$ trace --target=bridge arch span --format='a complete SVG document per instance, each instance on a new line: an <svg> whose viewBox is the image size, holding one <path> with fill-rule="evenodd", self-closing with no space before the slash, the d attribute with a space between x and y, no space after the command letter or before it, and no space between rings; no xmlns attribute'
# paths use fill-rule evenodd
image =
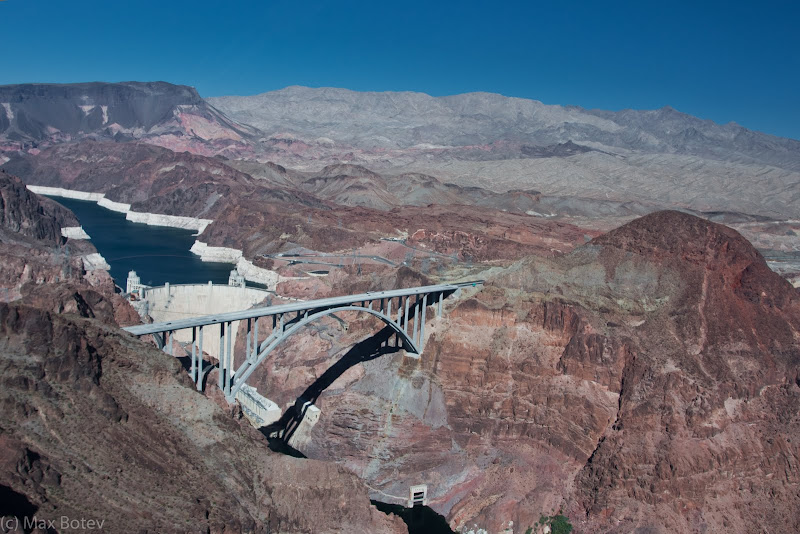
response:
<svg viewBox="0 0 800 534"><path fill-rule="evenodd" d="M208 370L204 362L204 331L213 326L219 326L219 361L218 385L229 402L234 402L252 373L280 343L306 325L313 321L340 311L365 312L378 318L396 333L398 340L410 355L418 357L422 352L425 336L426 311L429 306L433 306L437 316L442 316L442 300L453 294L460 294L461 288L483 285L481 280L372 292L282 304L157 323L137 325L123 329L139 337L152 335L158 347L174 355L174 335L182 331L191 335L191 367L189 372L198 390L203 390L203 379ZM234 372L233 337L240 321L247 321L245 361ZM259 318L272 317L272 329L264 341L259 343ZM295 314L289 321L284 320Z"/></svg>
<svg viewBox="0 0 800 534"><path fill-rule="evenodd" d="M268 357L270 353L293 334L310 323L329 315L345 311L365 312L376 317L396 332L402 341L404 349L410 354L419 354L419 349L407 332L397 323L380 311L360 306L351 305L320 310L304 316L296 322L281 331L277 331L260 345L261 350L255 360L246 359L232 376L232 386L227 396L232 403L242 386L261 363Z"/></svg>

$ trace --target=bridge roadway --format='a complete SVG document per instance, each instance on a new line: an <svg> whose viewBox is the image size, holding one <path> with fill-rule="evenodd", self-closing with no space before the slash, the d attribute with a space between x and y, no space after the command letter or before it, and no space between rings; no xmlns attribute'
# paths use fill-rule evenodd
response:
<svg viewBox="0 0 800 534"><path fill-rule="evenodd" d="M262 307L185 319L126 327L126 331L137 336L153 335L158 347L174 354L173 333L178 330L192 329L191 352L192 362L190 373L198 389L202 389L202 379L211 367L203 368L203 331L208 326L218 324L220 329L219 387L225 394L229 402L233 402L247 379L261 362L282 342L301 327L319 318L341 311L365 312L377 317L394 330L396 334L395 344L404 348L409 355L419 357L423 347L426 310L429 305L436 307L437 316L442 314L442 300L465 287L476 287L483 284L483 280L472 281L366 293ZM246 334L246 350L242 364L235 370L230 334L240 321L247 321ZM272 317L272 327L268 336L259 343L258 318ZM396 299L396 321L391 310Z"/></svg>

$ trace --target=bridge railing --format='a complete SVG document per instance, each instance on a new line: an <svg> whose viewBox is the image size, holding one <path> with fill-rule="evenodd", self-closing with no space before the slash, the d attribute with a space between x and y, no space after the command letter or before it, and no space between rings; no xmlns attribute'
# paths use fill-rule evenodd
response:
<svg viewBox="0 0 800 534"><path fill-rule="evenodd" d="M190 373L198 390L202 389L202 381L211 366L203 368L203 342L205 329L219 324L219 362L218 385L231 403L254 369L281 343L298 329L315 319L341 311L360 311L372 314L396 331L395 345L403 347L410 356L420 357L423 346L427 308L433 306L438 317L442 312L442 300L464 288L482 285L483 279L469 282L441 284L412 288L373 292L269 306L186 319L126 327L126 331L138 336L152 335L158 347L174 355L174 332L191 328L191 362ZM246 321L245 353L242 364L234 371L233 336L232 327L239 321ZM260 333L265 338L260 342L259 319L272 316L271 326Z"/></svg>

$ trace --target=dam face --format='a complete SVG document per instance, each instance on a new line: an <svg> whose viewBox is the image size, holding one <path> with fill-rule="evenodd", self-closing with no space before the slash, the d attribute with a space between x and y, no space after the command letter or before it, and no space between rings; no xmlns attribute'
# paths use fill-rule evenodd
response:
<svg viewBox="0 0 800 534"><path fill-rule="evenodd" d="M243 310L262 303L274 294L261 289L223 285L210 284L184 284L147 288L144 292L144 299L132 303L141 315L149 315L156 322L164 322L201 316ZM219 357L220 327L216 325L205 327L203 333L203 351L215 358ZM175 331L174 340L187 343L191 342L191 330ZM235 346L239 322L232 323L232 346Z"/></svg>

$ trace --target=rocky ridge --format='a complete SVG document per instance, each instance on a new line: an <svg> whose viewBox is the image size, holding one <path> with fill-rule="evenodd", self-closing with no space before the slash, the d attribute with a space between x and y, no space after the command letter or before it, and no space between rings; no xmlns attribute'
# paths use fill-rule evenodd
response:
<svg viewBox="0 0 800 534"><path fill-rule="evenodd" d="M209 102L229 116L258 128L267 134L289 132L307 139L321 138L360 148L451 147L489 144L502 140L529 144L528 155L534 155L535 148L569 142L607 149L611 148L656 153L672 153L715 157L727 161L760 162L791 170L800 170L797 153L800 142L751 131L733 123L720 125L685 114L669 107L656 110L626 110L619 112L588 110L575 106L546 105L538 101L489 93L470 93L441 97L411 92L359 92L333 88L292 87L251 96L232 96L209 98ZM562 147L563 155L572 155Z"/></svg>
<svg viewBox="0 0 800 534"><path fill-rule="evenodd" d="M535 189L546 195L621 202L657 203L661 208L686 208L700 211L727 210L785 218L798 218L797 204L800 167L800 141L775 137L746 129L733 123L721 125L685 114L668 107L657 110L613 112L542 104L537 101L485 93L474 93L442 97L406 92L355 92L342 89L293 87L252 96L210 98L210 102L229 116L263 130L268 135L259 141L261 156L283 165L315 172L329 163L361 164L387 174L422 173L463 186L478 186L498 192Z"/></svg>
<svg viewBox="0 0 800 534"><path fill-rule="evenodd" d="M359 342L377 329L372 321L346 316L347 330L332 320L273 356L255 383L283 406L313 399L323 412L319 423L297 445L311 457L339 461L360 475L379 496L401 495L410 484L428 483L430 504L456 528L480 528L499 533L513 521L515 533L561 508L578 531L721 532L797 529L797 486L800 481L800 450L795 438L800 430L798 366L800 362L800 297L784 279L769 270L761 256L745 239L731 229L680 212L661 212L641 218L556 259L527 258L491 278L483 290L454 304L442 320L429 319L426 351L419 361L379 352L380 336Z"/></svg>

